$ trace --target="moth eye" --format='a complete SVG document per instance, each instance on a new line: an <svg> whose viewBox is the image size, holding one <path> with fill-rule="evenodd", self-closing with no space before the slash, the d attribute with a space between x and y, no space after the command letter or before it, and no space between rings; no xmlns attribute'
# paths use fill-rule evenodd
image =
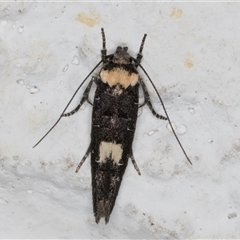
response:
<svg viewBox="0 0 240 240"><path fill-rule="evenodd" d="M124 47L123 50L125 52L127 52L128 48L129 47Z"/></svg>
<svg viewBox="0 0 240 240"><path fill-rule="evenodd" d="M118 53L122 51L122 47L118 46L116 50L117 53L118 51Z"/></svg>

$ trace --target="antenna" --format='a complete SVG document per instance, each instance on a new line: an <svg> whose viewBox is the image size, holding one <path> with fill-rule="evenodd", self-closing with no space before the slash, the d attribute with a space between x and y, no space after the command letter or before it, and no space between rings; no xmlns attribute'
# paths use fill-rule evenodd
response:
<svg viewBox="0 0 240 240"><path fill-rule="evenodd" d="M136 62L136 66L137 68L140 63L142 58L143 45L144 47L145 40L147 36L147 34L144 34L140 47L139 52L137 55Z"/></svg>
<svg viewBox="0 0 240 240"><path fill-rule="evenodd" d="M105 33L103 28L101 28L102 38L102 47L103 47L101 51L102 59L103 63L107 62L106 61L107 50L106 49L106 42Z"/></svg>
<svg viewBox="0 0 240 240"><path fill-rule="evenodd" d="M158 96L163 108L165 113L167 117L167 119L169 123L173 133L174 134L177 141L178 141L179 145L181 148L185 156L190 164L192 165L192 163L189 158L184 149L173 127L168 114L166 110L165 106L160 95L157 90L150 77L147 73L146 71L140 63L138 64L145 74L149 80Z"/></svg>
<svg viewBox="0 0 240 240"><path fill-rule="evenodd" d="M55 123L42 138L32 147L34 148L49 134L58 123L61 119L63 116L63 115L72 101L79 90L85 82L89 77L102 62L104 60L101 60L92 70L86 77L79 86L76 90L66 106L58 119Z"/></svg>

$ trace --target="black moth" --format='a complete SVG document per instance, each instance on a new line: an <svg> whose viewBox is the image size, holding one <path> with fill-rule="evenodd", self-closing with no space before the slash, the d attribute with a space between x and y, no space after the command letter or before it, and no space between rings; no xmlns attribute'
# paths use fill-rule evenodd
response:
<svg viewBox="0 0 240 240"><path fill-rule="evenodd" d="M172 130L189 163L192 164L185 152L173 128L161 98L156 88L145 70L140 63L141 62L143 46L145 41L146 35L144 35L137 58L134 58L127 52L128 48L118 46L114 54L107 55L106 44L104 30L101 29L102 33L103 47L101 51L101 60L83 81L77 89L57 121L52 127L39 141L34 147L38 145L58 123L62 117L70 116L77 112L83 103L87 101L93 106L92 117L92 121L91 142L84 156L77 167L76 171L77 173L87 157L91 153L92 184L93 208L96 224L101 218L105 218L105 223L108 223L112 211L115 203L124 173L130 158L139 176L140 172L133 155L132 146L136 125L138 109L147 104L153 115L160 119L168 120ZM153 86L159 98L167 118L156 113L152 106L148 92L145 84L139 75L137 68L139 67L142 69ZM71 112L65 113L66 110L78 91L84 83L100 64L102 64L101 69L97 76L93 76L88 85L78 106ZM93 83L97 85L93 104L89 99L89 93ZM139 87L143 88L144 102L139 105Z"/></svg>

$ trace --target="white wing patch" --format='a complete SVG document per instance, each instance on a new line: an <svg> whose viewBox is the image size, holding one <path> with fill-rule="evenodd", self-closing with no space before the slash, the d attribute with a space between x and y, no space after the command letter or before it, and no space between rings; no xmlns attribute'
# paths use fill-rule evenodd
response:
<svg viewBox="0 0 240 240"><path fill-rule="evenodd" d="M100 76L103 82L106 83L111 87L117 84L123 85L122 86L126 89L129 85L133 86L137 83L139 78L138 74L134 73L130 73L127 71L123 69L119 68L116 68L110 71L106 70L102 70L100 73Z"/></svg>
<svg viewBox="0 0 240 240"><path fill-rule="evenodd" d="M100 145L99 154L99 162L101 163L105 163L107 158L111 158L115 164L119 164L120 159L121 161L123 149L121 144L117 144L114 142L108 142L102 141Z"/></svg>

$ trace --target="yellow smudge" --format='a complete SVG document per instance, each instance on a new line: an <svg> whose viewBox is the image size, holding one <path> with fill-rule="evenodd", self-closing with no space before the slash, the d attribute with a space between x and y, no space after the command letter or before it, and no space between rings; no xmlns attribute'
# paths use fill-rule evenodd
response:
<svg viewBox="0 0 240 240"><path fill-rule="evenodd" d="M100 19L100 15L95 12L91 12L87 13L82 12L77 15L76 20L90 27L92 27L99 23Z"/></svg>
<svg viewBox="0 0 240 240"><path fill-rule="evenodd" d="M184 66L187 68L192 68L194 65L193 59L193 55L189 53L187 53L187 54L184 61Z"/></svg>
<svg viewBox="0 0 240 240"><path fill-rule="evenodd" d="M181 18L183 13L182 9L180 9L176 7L172 7L172 11L170 15L171 17L177 19Z"/></svg>

